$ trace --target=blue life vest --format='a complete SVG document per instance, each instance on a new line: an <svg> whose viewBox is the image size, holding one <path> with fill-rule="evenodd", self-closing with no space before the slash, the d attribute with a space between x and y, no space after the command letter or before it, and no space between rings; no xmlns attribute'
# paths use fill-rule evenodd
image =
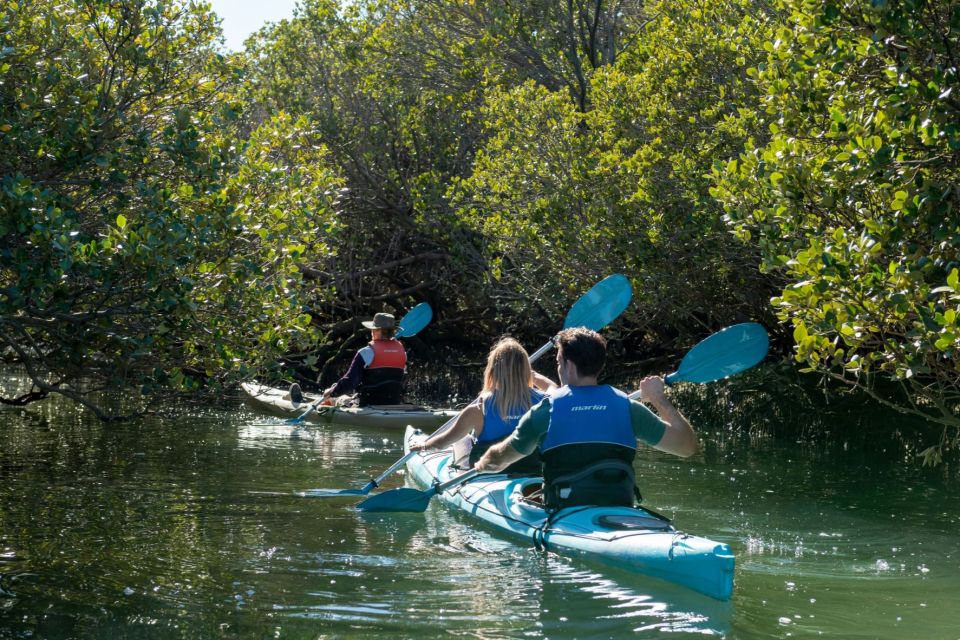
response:
<svg viewBox="0 0 960 640"><path fill-rule="evenodd" d="M635 485L635 474L632 466L636 451L636 438L633 432L629 400L625 394L611 387L604 386L564 387L551 396L551 414L547 432L540 447L543 459L544 505L550 511L572 506L593 505L632 506L639 495Z"/></svg>
<svg viewBox="0 0 960 640"><path fill-rule="evenodd" d="M493 444L512 434L526 410L519 407L512 408L506 419L501 416L496 405L496 394L492 393L484 402L483 410L484 416L484 424L483 429L477 439L476 444ZM535 389L530 389L531 406L537 405L546 395Z"/></svg>
<svg viewBox="0 0 960 640"><path fill-rule="evenodd" d="M590 444L617 445L636 451L636 438L632 429L629 398L622 392L607 385L563 387L548 397L551 404L550 421L546 435L539 448L542 453L567 445Z"/></svg>

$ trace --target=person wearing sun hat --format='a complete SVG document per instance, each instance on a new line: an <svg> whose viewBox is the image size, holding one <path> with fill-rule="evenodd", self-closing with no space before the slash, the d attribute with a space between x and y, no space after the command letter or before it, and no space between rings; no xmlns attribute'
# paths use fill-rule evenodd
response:
<svg viewBox="0 0 960 640"><path fill-rule="evenodd" d="M389 313L376 313L371 320L362 322L363 326L371 331L371 342L356 353L345 375L333 385L323 392L321 403L332 397L351 393L357 391L360 406L402 404L402 381L406 366L406 352L401 342L395 338L396 324L394 316ZM292 385L290 391L291 399L296 402L303 397L298 385Z"/></svg>

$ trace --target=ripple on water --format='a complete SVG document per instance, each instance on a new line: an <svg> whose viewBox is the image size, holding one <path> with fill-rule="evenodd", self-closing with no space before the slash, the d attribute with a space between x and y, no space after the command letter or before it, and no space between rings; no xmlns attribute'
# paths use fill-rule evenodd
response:
<svg viewBox="0 0 960 640"><path fill-rule="evenodd" d="M832 637L956 639L960 505L957 485L918 469L906 472L856 457L832 457L790 443L775 447L757 441L706 443L704 455L682 461L652 453L637 462L645 495L654 507L676 517L679 527L730 543L738 559L733 606L615 569L538 553L527 544L482 531L473 522L435 503L423 515L372 517L354 512L355 501L298 499L292 492L312 487L357 488L401 456L397 433L320 425L293 426L245 413L205 414L167 422L145 420L120 429L104 427L71 411L60 421L54 412L5 412L0 452L0 635L46 637L251 637L434 638L448 635L475 638L610 638L729 633L734 638ZM388 481L388 489L404 483L399 472Z"/></svg>
<svg viewBox="0 0 960 640"><path fill-rule="evenodd" d="M276 610L292 620L323 620L330 624L374 629L381 635L396 627L404 637L435 635L440 627L446 634L482 637L524 636L529 637L614 637L653 630L707 634L725 633L729 626L730 606L674 586L629 574L610 576L611 571L585 568L573 561L534 550L462 523L457 515L443 508L432 509L412 517L357 514L365 533L343 544L353 552L290 553L285 570L299 576L295 581L306 587L291 601L277 604ZM270 574L276 577L281 573L275 565ZM381 527L393 529L373 536Z"/></svg>
<svg viewBox="0 0 960 640"><path fill-rule="evenodd" d="M343 430L296 424L290 424L280 420L256 420L239 426L237 432L239 448L267 449L271 448L286 449L301 449L305 447L319 448L327 452L345 455L352 460L358 458L369 438L356 431Z"/></svg>

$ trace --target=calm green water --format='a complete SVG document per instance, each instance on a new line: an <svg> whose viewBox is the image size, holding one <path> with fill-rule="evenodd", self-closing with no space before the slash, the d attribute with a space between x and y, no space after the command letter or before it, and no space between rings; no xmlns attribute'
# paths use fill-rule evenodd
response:
<svg viewBox="0 0 960 640"><path fill-rule="evenodd" d="M149 421L108 428L51 404L0 411L0 638L441 638L632 638L725 636L732 638L960 638L960 490L951 468L924 469L902 465L883 451L722 437L701 424L703 451L687 461L646 451L636 463L646 502L675 518L679 528L731 544L738 560L734 600L724 604L638 576L540 553L474 527L435 501L425 514L359 515L352 501L297 498L290 493L301 489L358 487L402 455L398 432L323 426L297 429L238 404L174 421Z"/></svg>

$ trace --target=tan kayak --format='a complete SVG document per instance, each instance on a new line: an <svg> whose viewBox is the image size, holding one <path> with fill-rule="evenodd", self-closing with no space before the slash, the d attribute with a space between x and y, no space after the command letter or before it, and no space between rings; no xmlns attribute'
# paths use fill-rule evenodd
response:
<svg viewBox="0 0 960 640"><path fill-rule="evenodd" d="M403 428L410 425L416 428L427 429L439 426L458 413L453 410L432 409L417 405L407 404L398 405L373 405L364 407L346 406L321 406L310 412L306 419L310 423ZM319 396L304 393L302 402L297 403L292 402L286 389L279 389L252 382L240 384L249 403L259 409L264 410L272 414L290 418L300 417Z"/></svg>

